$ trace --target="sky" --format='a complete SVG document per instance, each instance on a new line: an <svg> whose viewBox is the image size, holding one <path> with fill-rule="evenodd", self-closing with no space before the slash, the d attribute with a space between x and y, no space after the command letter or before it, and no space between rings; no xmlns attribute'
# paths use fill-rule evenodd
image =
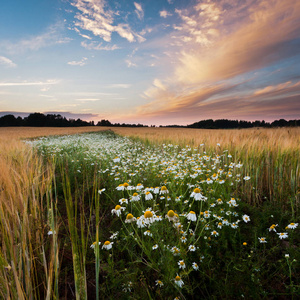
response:
<svg viewBox="0 0 300 300"><path fill-rule="evenodd" d="M78 118L89 121L109 120L113 123L140 123L150 125L187 125L204 119L259 120L271 121L282 118L289 120L300 118L300 0L143 0L139 1L121 0L15 0L2 2L0 9L0 115L11 113L22 116L35 112L60 114L69 118Z"/></svg>

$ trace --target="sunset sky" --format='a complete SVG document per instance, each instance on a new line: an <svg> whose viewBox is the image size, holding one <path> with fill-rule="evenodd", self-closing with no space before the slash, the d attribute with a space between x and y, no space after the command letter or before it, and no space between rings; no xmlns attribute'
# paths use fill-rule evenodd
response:
<svg viewBox="0 0 300 300"><path fill-rule="evenodd" d="M59 113L69 118L80 118L86 121L107 119L112 122L154 124L158 125L177 124L185 125L204 119L262 120L271 121L278 119L300 119L300 1L292 0L145 0L141 1L119 0L15 0L1 2L0 11L0 116L11 112L17 114L38 112L45 113Z"/></svg>

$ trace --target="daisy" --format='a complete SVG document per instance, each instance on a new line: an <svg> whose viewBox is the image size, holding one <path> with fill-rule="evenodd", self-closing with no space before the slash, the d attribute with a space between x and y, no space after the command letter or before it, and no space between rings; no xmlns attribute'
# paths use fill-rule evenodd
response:
<svg viewBox="0 0 300 300"><path fill-rule="evenodd" d="M156 243L152 248L152 250L154 250L158 248L158 245Z"/></svg>
<svg viewBox="0 0 300 300"><path fill-rule="evenodd" d="M93 249L94 249L97 243L96 241L89 247ZM102 242L99 242L99 246L101 243Z"/></svg>
<svg viewBox="0 0 300 300"><path fill-rule="evenodd" d="M133 194L130 201L131 202L139 201L140 199L140 195L139 197L138 193L133 193Z"/></svg>
<svg viewBox="0 0 300 300"><path fill-rule="evenodd" d="M106 240L102 247L102 249L110 250L112 247L113 242L107 241Z"/></svg>
<svg viewBox="0 0 300 300"><path fill-rule="evenodd" d="M266 238L264 237L260 237L262 238L258 238L260 243L267 243Z"/></svg>
<svg viewBox="0 0 300 300"><path fill-rule="evenodd" d="M202 200L206 200L206 196L205 198L201 193L201 192L199 188L195 188L193 192L191 193L190 197L192 197L197 201Z"/></svg>
<svg viewBox="0 0 300 300"><path fill-rule="evenodd" d="M128 213L126 217L125 223L130 223L136 221L136 218L130 213Z"/></svg>
<svg viewBox="0 0 300 300"><path fill-rule="evenodd" d="M125 210L125 207L121 207L120 205L116 205L114 210L113 208L111 211L112 214L115 214L119 217L121 214L122 210Z"/></svg>
<svg viewBox="0 0 300 300"><path fill-rule="evenodd" d="M185 269L186 267L186 266L183 260L179 260L181 261L178 261L179 269Z"/></svg>
<svg viewBox="0 0 300 300"><path fill-rule="evenodd" d="M289 229L293 229L297 228L298 224L299 223L291 223L286 227Z"/></svg>
<svg viewBox="0 0 300 300"><path fill-rule="evenodd" d="M196 221L197 220L196 213L194 211L190 211L187 215L187 219L191 221Z"/></svg>
<svg viewBox="0 0 300 300"><path fill-rule="evenodd" d="M138 183L136 187L136 190L140 190L144 188L144 186L140 183Z"/></svg>
<svg viewBox="0 0 300 300"><path fill-rule="evenodd" d="M190 245L188 248L188 250L193 252L196 251L196 247L194 245Z"/></svg>
<svg viewBox="0 0 300 300"><path fill-rule="evenodd" d="M150 230L146 230L144 233L145 236L149 236L152 237L152 234Z"/></svg>
<svg viewBox="0 0 300 300"><path fill-rule="evenodd" d="M128 200L124 198L123 198L119 199L119 201L120 205L125 204L123 203L128 204Z"/></svg>
<svg viewBox="0 0 300 300"><path fill-rule="evenodd" d="M156 285L160 287L162 287L164 285L162 281L160 280L156 280Z"/></svg>
<svg viewBox="0 0 300 300"><path fill-rule="evenodd" d="M187 241L186 237L182 236L181 238L181 242L186 243Z"/></svg>
<svg viewBox="0 0 300 300"><path fill-rule="evenodd" d="M103 191L104 193L105 189L104 187L103 189L99 190L98 191L99 194L102 194Z"/></svg>
<svg viewBox="0 0 300 300"><path fill-rule="evenodd" d="M276 231L275 227L279 225L278 224L274 225L276 224L272 224L269 228L269 232L273 231L276 232Z"/></svg>
<svg viewBox="0 0 300 300"><path fill-rule="evenodd" d="M153 198L153 196L148 190L145 194L145 200L152 200Z"/></svg>
<svg viewBox="0 0 300 300"><path fill-rule="evenodd" d="M176 214L175 213L173 210L169 210L165 216L169 221L177 221L178 219L178 215Z"/></svg>
<svg viewBox="0 0 300 300"><path fill-rule="evenodd" d="M280 239L284 239L288 237L288 233L277 233Z"/></svg>
<svg viewBox="0 0 300 300"><path fill-rule="evenodd" d="M250 180L251 177L250 176L246 176L243 178L245 181Z"/></svg>
<svg viewBox="0 0 300 300"><path fill-rule="evenodd" d="M181 278L181 277L177 275L174 280L176 285L181 288L183 288L181 287L185 284L184 283Z"/></svg>
<svg viewBox="0 0 300 300"><path fill-rule="evenodd" d="M169 193L169 192L166 186L162 186L160 192L160 194L165 194Z"/></svg>
<svg viewBox="0 0 300 300"><path fill-rule="evenodd" d="M245 223L246 223L250 221L250 217L247 215L243 215L243 217L242 217Z"/></svg>
<svg viewBox="0 0 300 300"><path fill-rule="evenodd" d="M239 226L235 223L232 223L231 226L234 230L235 229Z"/></svg>
<svg viewBox="0 0 300 300"><path fill-rule="evenodd" d="M211 235L215 236L215 237L219 235L220 234L216 231L212 231L211 234Z"/></svg>
<svg viewBox="0 0 300 300"><path fill-rule="evenodd" d="M197 263L193 262L192 265L193 269L195 270L199 270L199 267Z"/></svg>
<svg viewBox="0 0 300 300"><path fill-rule="evenodd" d="M180 249L175 246L171 248L171 251L173 254L175 256L180 254Z"/></svg>

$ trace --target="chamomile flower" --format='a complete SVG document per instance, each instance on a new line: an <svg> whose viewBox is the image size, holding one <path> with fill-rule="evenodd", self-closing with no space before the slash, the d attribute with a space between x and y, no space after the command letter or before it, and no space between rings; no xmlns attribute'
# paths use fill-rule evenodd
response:
<svg viewBox="0 0 300 300"><path fill-rule="evenodd" d="M191 245L188 247L188 251L192 251L192 252L196 251L196 247L193 245Z"/></svg>
<svg viewBox="0 0 300 300"><path fill-rule="evenodd" d="M152 237L153 235L150 230L146 230L144 233L145 236L148 236Z"/></svg>
<svg viewBox="0 0 300 300"><path fill-rule="evenodd" d="M98 192L101 196L102 192L103 192L107 189L104 188L100 190L98 190Z"/></svg>
<svg viewBox="0 0 300 300"><path fill-rule="evenodd" d="M136 190L141 190L145 187L140 183L138 183L136 187Z"/></svg>
<svg viewBox="0 0 300 300"><path fill-rule="evenodd" d="M195 188L193 192L191 193L190 197L193 197L196 201L203 200L203 201L206 200L206 196L205 198L201 193L200 189L199 188Z"/></svg>
<svg viewBox="0 0 300 300"><path fill-rule="evenodd" d="M162 281L160 280L156 280L155 283L156 281L156 286L162 287L164 285Z"/></svg>
<svg viewBox="0 0 300 300"><path fill-rule="evenodd" d="M153 198L153 194L152 196L151 192L147 191L145 194L145 200L152 200Z"/></svg>
<svg viewBox="0 0 300 300"><path fill-rule="evenodd" d="M124 211L125 209L125 207L121 207L120 205L116 205L114 210L113 208L111 211L112 214L115 214L119 217L121 214L123 209Z"/></svg>
<svg viewBox="0 0 300 300"><path fill-rule="evenodd" d="M183 288L181 287L185 284L184 283L179 275L177 275L174 280L175 283L178 287Z"/></svg>
<svg viewBox="0 0 300 300"><path fill-rule="evenodd" d="M188 216L186 216L188 220L192 221L196 221L197 219L196 213L194 211L190 211L187 215Z"/></svg>
<svg viewBox="0 0 300 300"><path fill-rule="evenodd" d="M171 248L171 252L172 252L174 256L176 256L180 254L180 249L175 246Z"/></svg>
<svg viewBox="0 0 300 300"><path fill-rule="evenodd" d="M242 215L244 216L242 217L244 222L246 223L250 221L250 217L249 216L245 214L246 215Z"/></svg>
<svg viewBox="0 0 300 300"><path fill-rule="evenodd" d="M178 215L176 214L175 213L173 210L169 210L165 216L169 221L174 221L174 222L178 220Z"/></svg>
<svg viewBox="0 0 300 300"><path fill-rule="evenodd" d="M187 238L184 236L183 235L180 239L182 243L186 243L187 242Z"/></svg>
<svg viewBox="0 0 300 300"><path fill-rule="evenodd" d="M267 243L266 238L265 237L262 237L258 238L260 243Z"/></svg>
<svg viewBox="0 0 300 300"><path fill-rule="evenodd" d="M169 192L166 186L162 186L160 191L159 194L165 194L169 193Z"/></svg>
<svg viewBox="0 0 300 300"><path fill-rule="evenodd" d="M154 250L158 249L158 245L156 243L152 248L152 250Z"/></svg>
<svg viewBox="0 0 300 300"><path fill-rule="evenodd" d="M97 242L96 241L89 247L93 249L96 247ZM98 242L98 245L102 244L100 243L102 242Z"/></svg>
<svg viewBox="0 0 300 300"><path fill-rule="evenodd" d="M128 204L128 200L124 198L123 198L119 199L119 201L120 205L124 204Z"/></svg>
<svg viewBox="0 0 300 300"><path fill-rule="evenodd" d="M249 176L245 176L243 179L246 181L250 180L252 178Z"/></svg>
<svg viewBox="0 0 300 300"><path fill-rule="evenodd" d="M107 241L106 240L102 247L102 249L110 250L112 247L113 242Z"/></svg>
<svg viewBox="0 0 300 300"><path fill-rule="evenodd" d="M195 261L194 263L193 261L192 266L194 270L199 270L199 267L197 263Z"/></svg>
<svg viewBox="0 0 300 300"><path fill-rule="evenodd" d="M276 226L278 226L278 224L272 224L269 228L269 232L273 231L276 232L276 228L275 230Z"/></svg>
<svg viewBox="0 0 300 300"><path fill-rule="evenodd" d="M218 232L214 230L214 231L211 232L211 235L216 237L217 236L220 234Z"/></svg>
<svg viewBox="0 0 300 300"><path fill-rule="evenodd" d="M284 239L288 237L288 233L277 233L280 239Z"/></svg>
<svg viewBox="0 0 300 300"><path fill-rule="evenodd" d="M185 269L186 267L185 262L182 260L178 261L179 270L180 269Z"/></svg>
<svg viewBox="0 0 300 300"><path fill-rule="evenodd" d="M140 199L140 197L138 193L133 193L133 194L130 201L131 202L139 201Z"/></svg>
<svg viewBox="0 0 300 300"><path fill-rule="evenodd" d="M128 213L125 220L125 223L131 223L137 220L136 219L131 213Z"/></svg>
<svg viewBox="0 0 300 300"><path fill-rule="evenodd" d="M286 227L289 229L293 229L297 228L298 224L299 223L291 223Z"/></svg>

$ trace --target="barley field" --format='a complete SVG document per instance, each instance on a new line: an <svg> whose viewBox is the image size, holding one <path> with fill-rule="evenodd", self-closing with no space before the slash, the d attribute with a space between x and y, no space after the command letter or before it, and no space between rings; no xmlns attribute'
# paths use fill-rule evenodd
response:
<svg viewBox="0 0 300 300"><path fill-rule="evenodd" d="M299 294L299 225L300 128L225 130L208 130L177 128L133 128L86 127L82 128L0 128L0 299L109 299L117 297L121 299L296 299Z"/></svg>

